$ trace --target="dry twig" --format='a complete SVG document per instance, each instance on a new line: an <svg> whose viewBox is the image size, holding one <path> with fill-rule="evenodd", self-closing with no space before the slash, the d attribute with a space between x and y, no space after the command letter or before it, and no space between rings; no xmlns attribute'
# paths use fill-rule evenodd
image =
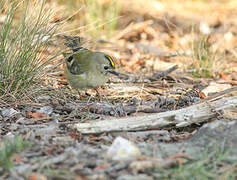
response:
<svg viewBox="0 0 237 180"><path fill-rule="evenodd" d="M189 107L177 110L154 114L146 116L132 117L123 118L111 120L105 120L96 122L86 123L79 123L74 126L78 131L84 134L92 133L96 133L126 131L134 131L156 129L160 129L172 125L178 127L184 127L188 126L192 124L198 124L202 122L205 122L218 115L222 111L237 105L237 95L232 97L224 98L215 101L209 102L204 102L190 106Z"/></svg>

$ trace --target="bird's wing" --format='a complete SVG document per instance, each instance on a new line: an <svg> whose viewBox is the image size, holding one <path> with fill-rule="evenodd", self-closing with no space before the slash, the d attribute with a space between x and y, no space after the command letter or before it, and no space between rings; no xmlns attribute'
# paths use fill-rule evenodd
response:
<svg viewBox="0 0 237 180"><path fill-rule="evenodd" d="M65 58L67 67L70 73L75 74L73 75L78 75L83 74L87 72L89 67L89 58L91 54L92 53L88 50L82 50L77 53L72 54L68 54Z"/></svg>

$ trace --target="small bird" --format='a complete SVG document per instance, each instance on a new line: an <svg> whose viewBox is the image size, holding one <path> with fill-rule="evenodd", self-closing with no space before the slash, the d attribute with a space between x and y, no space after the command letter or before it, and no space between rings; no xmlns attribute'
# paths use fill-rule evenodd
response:
<svg viewBox="0 0 237 180"><path fill-rule="evenodd" d="M63 36L68 41L64 44L67 46L74 52L72 53L63 53L65 59L66 65L64 70L65 76L70 84L74 89L81 90L86 90L92 88L96 90L98 94L97 87L104 85L108 81L112 74L117 76L120 74L115 71L115 63L113 59L108 55L102 52L95 52L82 47L81 44L81 38L77 36L78 37Z"/></svg>

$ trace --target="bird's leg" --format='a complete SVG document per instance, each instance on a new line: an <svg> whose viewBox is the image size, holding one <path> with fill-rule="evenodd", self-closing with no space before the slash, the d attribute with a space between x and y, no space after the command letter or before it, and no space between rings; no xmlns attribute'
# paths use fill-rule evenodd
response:
<svg viewBox="0 0 237 180"><path fill-rule="evenodd" d="M88 106L92 97L93 96L89 93L87 92L89 91L85 90L85 95L89 96L88 100L87 101L87 106Z"/></svg>
<svg viewBox="0 0 237 180"><path fill-rule="evenodd" d="M78 94L80 100L81 94L79 90L78 89Z"/></svg>
<svg viewBox="0 0 237 180"><path fill-rule="evenodd" d="M88 106L92 97L92 95L90 95L88 101L87 100L87 104Z"/></svg>
<svg viewBox="0 0 237 180"><path fill-rule="evenodd" d="M102 97L99 91L99 88L95 88L95 90L99 98L99 101L103 100L102 99Z"/></svg>

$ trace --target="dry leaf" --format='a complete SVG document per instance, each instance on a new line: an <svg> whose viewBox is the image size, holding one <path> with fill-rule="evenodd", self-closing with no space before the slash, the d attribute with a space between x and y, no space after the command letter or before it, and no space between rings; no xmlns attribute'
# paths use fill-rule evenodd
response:
<svg viewBox="0 0 237 180"><path fill-rule="evenodd" d="M43 112L28 112L27 115L37 120L44 118L48 117L47 116L47 114Z"/></svg>
<svg viewBox="0 0 237 180"><path fill-rule="evenodd" d="M102 164L94 168L94 170L98 170L108 168L109 166L109 164L107 163L103 163L105 164Z"/></svg>
<svg viewBox="0 0 237 180"><path fill-rule="evenodd" d="M47 177L41 174L37 173L32 173L29 178L29 180L47 180Z"/></svg>
<svg viewBox="0 0 237 180"><path fill-rule="evenodd" d="M16 155L14 159L15 159L15 162L20 163L22 162L22 160L20 156L18 155Z"/></svg>

